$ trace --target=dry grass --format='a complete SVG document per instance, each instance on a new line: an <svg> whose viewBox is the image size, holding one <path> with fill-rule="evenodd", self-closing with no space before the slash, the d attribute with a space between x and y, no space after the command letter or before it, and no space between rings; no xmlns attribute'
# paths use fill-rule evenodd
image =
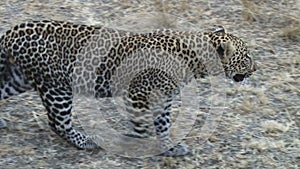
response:
<svg viewBox="0 0 300 169"><path fill-rule="evenodd" d="M281 37L285 37L291 39L299 39L300 35L300 22L295 29L295 27L291 28L286 28L288 29L284 30L283 31L279 36Z"/></svg>
<svg viewBox="0 0 300 169"><path fill-rule="evenodd" d="M259 20L259 18L261 18L265 17L264 19L271 16L280 16L280 19L285 20L286 23L292 23L291 25L287 24L288 25L282 25L287 27L281 30L283 31L277 35L280 37L283 37L291 39L299 39L300 35L300 19L299 15L294 15L289 13L289 8L285 8L281 11L278 10L278 8L275 8L271 5L272 1L259 1L245 0L241 0L241 1L243 5L243 16L245 20L251 23L252 23ZM296 2L296 6L299 10L299 1ZM269 7L268 11L264 10L267 9L264 7L268 6Z"/></svg>
<svg viewBox="0 0 300 169"><path fill-rule="evenodd" d="M253 75L250 83L244 87L231 83L223 88L227 95L227 104L221 119L217 120L218 125L210 136L199 132L205 122L207 115L207 110L198 113L194 128L185 140L192 150L193 155L178 158L158 157L135 159L118 156L103 150L96 152L79 151L52 133L47 125L46 113L37 95L32 92L25 93L0 102L0 116L8 122L6 129L0 129L0 168L146 168L265 168L299 168L300 152L299 126L300 122L300 46L299 27L300 1L251 0L209 1L186 1L182 0L172 1L143 1L143 3L128 0L122 1L111 1L107 3L96 1L87 2L56 0L46 3L12 0L13 6L0 1L0 14L1 18L0 30L4 31L16 23L31 19L42 19L57 18L79 23L92 24L101 24L111 26L117 25L126 29L141 31L154 28L168 27L182 29L196 29L203 30L217 24L222 24L231 32L243 38L251 48L253 55L259 66L259 70ZM158 15L151 17L140 14L151 12L166 13L162 16ZM173 15L180 16L182 19L174 19ZM77 120L74 125L79 125Z"/></svg>
<svg viewBox="0 0 300 169"><path fill-rule="evenodd" d="M244 8L243 11L243 16L245 20L252 23L253 22L257 20L256 17L257 16L255 16L259 9L259 7L252 2L254 1L246 0L241 0L242 3Z"/></svg>

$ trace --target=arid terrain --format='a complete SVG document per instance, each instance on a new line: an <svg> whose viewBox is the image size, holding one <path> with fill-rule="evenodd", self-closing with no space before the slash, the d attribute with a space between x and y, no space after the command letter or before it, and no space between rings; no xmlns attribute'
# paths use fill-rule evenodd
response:
<svg viewBox="0 0 300 169"><path fill-rule="evenodd" d="M198 134L203 120L201 114L197 115L196 123L193 129L185 139L186 143L192 151L192 155L176 158L159 156L143 158L128 158L103 150L95 152L79 150L67 143L50 130L47 124L46 112L37 94L32 91L0 101L0 117L6 120L8 128L0 129L0 168L99 168L103 169L128 168L170 168L174 169L185 168L189 169L204 168L260 168L295 169L300 167L300 46L300 0L230 0L226 1L218 0L195 0L191 1L181 0L135 0L73 0L1 0L0 5L0 32L3 33L15 24L30 20L63 20L81 24L100 25L119 29L135 31L148 31L158 28L169 28L183 30L206 30L216 25L223 25L228 31L246 41L259 68L253 75L247 85L241 85L233 83L223 88L226 93L226 107L215 128L204 142L202 136ZM79 125L76 119L74 125Z"/></svg>

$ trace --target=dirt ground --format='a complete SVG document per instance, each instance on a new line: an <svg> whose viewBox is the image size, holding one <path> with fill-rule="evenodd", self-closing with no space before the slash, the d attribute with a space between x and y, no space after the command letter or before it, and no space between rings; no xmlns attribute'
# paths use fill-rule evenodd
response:
<svg viewBox="0 0 300 169"><path fill-rule="evenodd" d="M174 158L168 157L128 158L117 155L104 150L93 152L78 150L61 139L48 128L47 123L46 112L35 92L27 92L21 95L0 101L0 117L7 121L7 128L0 129L0 168L101 168L105 169L126 168L217 168L269 168L286 169L299 168L300 164L300 105L300 1L292 0L230 0L226 1L218 0L203 1L199 0L189 1L178 0L174 1L152 0L137 1L129 0L114 0L110 1L102 0L54 0L50 1L42 0L1 0L0 5L0 32L4 32L12 26L18 23L29 20L65 20L77 23L106 26L138 31L146 31L157 28L167 28L188 30L193 29L204 30L215 25L224 25L230 33L237 35L247 42L258 65L258 71L252 76L248 85L242 86L232 83L224 88L227 94L226 107L216 128L205 142L202 142L197 130L197 125L185 140L186 144L192 149L192 155ZM201 115L198 115L197 124L201 125Z"/></svg>

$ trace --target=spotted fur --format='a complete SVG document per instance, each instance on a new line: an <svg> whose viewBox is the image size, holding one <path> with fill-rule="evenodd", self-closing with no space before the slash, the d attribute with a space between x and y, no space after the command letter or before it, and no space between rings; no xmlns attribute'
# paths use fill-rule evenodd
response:
<svg viewBox="0 0 300 169"><path fill-rule="evenodd" d="M89 136L73 128L71 118L73 92L91 92L97 97L108 97L115 96L121 93L118 89L126 89L127 110L132 112L136 115L131 121L135 125L134 130L140 134L149 133L146 119L141 117L148 113L154 113L154 124L157 137L165 148L170 149L164 155L172 156L183 155L188 152L186 147L179 145L170 148L169 129L171 125L170 114L170 105L173 96L177 94L181 83L189 71L195 77L208 75L208 67L214 67L208 61L220 59L226 75L236 81L241 81L255 72L256 66L244 42L240 39L230 34L226 33L223 27L219 27L216 31L203 33L199 32L180 32L169 30L160 30L149 33L134 33L121 31L103 27L90 26L58 21L33 21L16 25L5 33L0 40L0 99L5 99L33 88L37 90L48 113L49 124L51 129L77 147L83 149L92 149L98 147Z"/></svg>

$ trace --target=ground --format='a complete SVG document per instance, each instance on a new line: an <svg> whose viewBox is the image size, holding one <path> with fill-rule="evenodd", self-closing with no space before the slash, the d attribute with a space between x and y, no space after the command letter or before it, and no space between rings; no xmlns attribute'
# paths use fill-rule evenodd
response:
<svg viewBox="0 0 300 169"><path fill-rule="evenodd" d="M281 1L237 0L223 1L219 0L203 1L161 1L157 0L133 1L128 0L116 1L82 1L56 0L50 1L14 0L0 1L0 32L7 30L10 26L28 20L54 19L86 24L99 24L117 28L140 31L145 31L154 28L194 29L203 30L217 24L223 24L232 33L247 41L260 68L252 77L249 85L241 86L231 83L225 89L227 96L227 107L218 121L218 125L207 141L201 142L197 132L203 118L199 114L194 129L185 140L193 151L193 155L176 158L165 157L133 158L122 157L103 150L96 152L79 151L51 132L46 123L46 112L39 98L33 91L5 100L0 101L0 116L8 122L8 128L0 130L0 168L142 168L299 168L300 157L300 141L299 137L300 111L299 103L300 99L300 2L295 0L285 0Z"/></svg>

